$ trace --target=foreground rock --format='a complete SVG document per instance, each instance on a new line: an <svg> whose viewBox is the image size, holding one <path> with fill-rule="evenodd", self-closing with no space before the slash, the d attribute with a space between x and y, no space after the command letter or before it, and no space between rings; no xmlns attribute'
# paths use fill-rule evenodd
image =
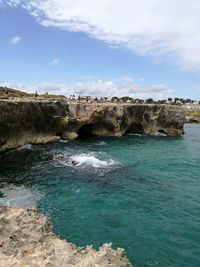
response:
<svg viewBox="0 0 200 267"><path fill-rule="evenodd" d="M52 233L52 226L43 215L38 214L35 210L31 209L23 210L25 209L12 208L0 206L0 267L25 267L29 266L40 267L72 267L70 266L79 267L127 267L132 266L125 255L124 250L122 249L113 250L109 244L106 244L97 251L90 247L89 246L84 249L77 248L76 246L58 238L57 236Z"/></svg>
<svg viewBox="0 0 200 267"><path fill-rule="evenodd" d="M183 111L180 107L167 105L154 105L101 103L84 103L72 102L70 103L65 99L56 100L50 99L29 98L7 98L0 100L0 152L15 148L30 143L32 144L52 142L61 139L74 139L81 136L88 136L92 135L101 136L121 136L127 133L142 134L152 134L163 133L167 135L180 135L184 134L183 127L185 120L185 116Z"/></svg>

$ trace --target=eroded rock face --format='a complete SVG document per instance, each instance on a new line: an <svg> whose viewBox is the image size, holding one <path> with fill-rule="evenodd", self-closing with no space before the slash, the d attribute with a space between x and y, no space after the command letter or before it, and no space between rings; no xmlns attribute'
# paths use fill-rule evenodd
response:
<svg viewBox="0 0 200 267"><path fill-rule="evenodd" d="M90 246L84 248L79 248L72 244L64 240L60 240L57 236L52 233L52 226L43 215L39 214L33 209L22 209L5 207L0 205L0 267L25 267L29 266L40 267L86 267L90 266L105 267L127 267L132 266L128 260L123 249L113 250L110 244L105 244L97 251Z"/></svg>
<svg viewBox="0 0 200 267"><path fill-rule="evenodd" d="M8 99L0 100L0 152L10 149L16 148L19 146L30 143L44 143L58 140L59 139L74 139L78 137L94 135L101 136L121 136L127 133L146 134L155 134L159 132L169 135L180 135L184 134L183 127L185 120L185 116L183 111L180 107L167 105L144 105L104 103L81 103L75 102L69 103L65 100L50 100L26 98L22 99L14 98L16 99Z"/></svg>
<svg viewBox="0 0 200 267"><path fill-rule="evenodd" d="M186 110L185 112L186 118L186 122L189 123L200 123L200 110L190 111Z"/></svg>

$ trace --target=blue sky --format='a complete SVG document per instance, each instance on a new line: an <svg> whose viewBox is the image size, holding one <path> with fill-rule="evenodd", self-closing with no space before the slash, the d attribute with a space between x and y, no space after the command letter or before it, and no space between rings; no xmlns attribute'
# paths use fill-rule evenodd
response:
<svg viewBox="0 0 200 267"><path fill-rule="evenodd" d="M77 94L99 96L129 95L134 97L147 98L183 97L188 98L200 99L200 33L196 30L199 26L200 3L195 0L190 1L190 8L182 8L183 2L189 3L185 0L179 1L175 4L170 0L166 1L148 0L124 0L121 7L121 1L115 0L97 0L93 4L87 0L74 0L74 2L67 0L22 1L18 0L0 1L0 84L14 87L29 92L39 91L40 92L47 91L52 93L69 95L73 93Z"/></svg>

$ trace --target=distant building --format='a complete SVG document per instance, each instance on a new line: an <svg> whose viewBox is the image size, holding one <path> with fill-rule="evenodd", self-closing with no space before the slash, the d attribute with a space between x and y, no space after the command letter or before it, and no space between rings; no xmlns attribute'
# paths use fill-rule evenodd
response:
<svg viewBox="0 0 200 267"><path fill-rule="evenodd" d="M143 104L145 101L142 99L135 99L135 103L138 104Z"/></svg>
<svg viewBox="0 0 200 267"><path fill-rule="evenodd" d="M172 104L174 102L173 98L168 98L167 101L168 104Z"/></svg>
<svg viewBox="0 0 200 267"><path fill-rule="evenodd" d="M88 101L92 100L91 96L80 96L80 101Z"/></svg>
<svg viewBox="0 0 200 267"><path fill-rule="evenodd" d="M200 110L200 105L199 101L195 101L191 103L187 103L183 106L187 109L190 110Z"/></svg>

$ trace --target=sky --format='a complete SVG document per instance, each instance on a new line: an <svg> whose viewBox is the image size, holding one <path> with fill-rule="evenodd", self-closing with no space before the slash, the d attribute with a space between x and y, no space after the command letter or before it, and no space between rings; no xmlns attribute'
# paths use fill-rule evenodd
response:
<svg viewBox="0 0 200 267"><path fill-rule="evenodd" d="M136 98L145 98L163 99L169 97L182 97L200 100L200 0L194 0L106 0L0 0L0 85L19 89L28 92L48 92L54 94L60 94L68 96L72 94L79 95L104 96L110 97L115 96L130 96Z"/></svg>

